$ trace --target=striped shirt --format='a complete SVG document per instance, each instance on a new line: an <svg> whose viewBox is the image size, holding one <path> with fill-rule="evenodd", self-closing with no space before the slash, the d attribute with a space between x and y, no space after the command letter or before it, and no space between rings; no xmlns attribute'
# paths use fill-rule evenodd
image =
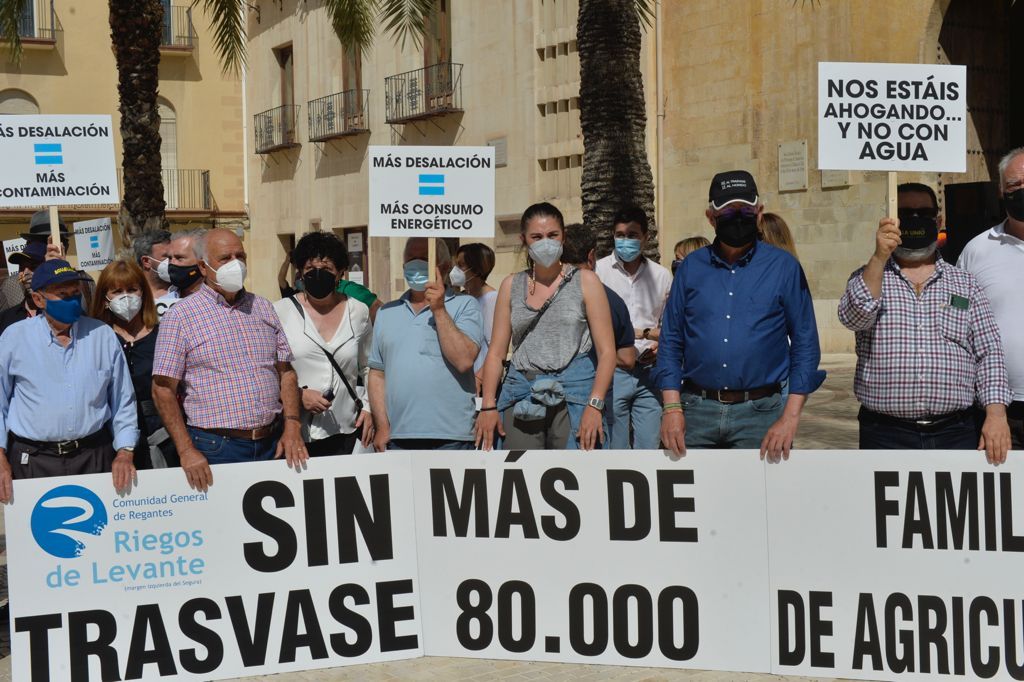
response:
<svg viewBox="0 0 1024 682"><path fill-rule="evenodd" d="M865 408L889 416L906 419L916 419L947 414L969 408L977 401L981 405L1009 402L1010 396L1000 337L988 300L973 275L945 262L939 257L933 274L925 283L920 297L891 257L884 268L881 297L873 299L862 276L863 267L853 273L839 304L838 315L843 325L856 333L857 364L854 383L855 395Z"/></svg>
<svg viewBox="0 0 1024 682"><path fill-rule="evenodd" d="M200 428L254 429L269 425L281 411L280 380L275 363L292 361L292 353L279 319L270 301L245 291L239 293L232 306L222 296L204 284L196 293L185 298L166 312L161 322L156 347L153 374L182 381L185 391L184 409L189 425Z"/></svg>

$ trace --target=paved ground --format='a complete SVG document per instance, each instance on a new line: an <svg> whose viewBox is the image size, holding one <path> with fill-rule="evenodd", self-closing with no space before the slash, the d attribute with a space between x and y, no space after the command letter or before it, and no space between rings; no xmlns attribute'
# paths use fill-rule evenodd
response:
<svg viewBox="0 0 1024 682"><path fill-rule="evenodd" d="M251 681L284 682L326 682L336 680L383 681L402 680L531 680L539 682L550 680L633 682L720 682L743 680L754 682L823 679L789 676L725 673L693 670L680 671L660 669L484 660L431 657L399 662L361 665L316 671L244 678ZM821 367L829 373L825 383L809 400L801 424L796 446L805 449L857 449L856 401L852 394L854 355L831 355L823 358ZM0 535L0 604L7 602L6 552ZM0 661L0 682L11 681L10 661L6 638L0 638L0 654L7 656ZM6 607L2 615L6 620Z"/></svg>

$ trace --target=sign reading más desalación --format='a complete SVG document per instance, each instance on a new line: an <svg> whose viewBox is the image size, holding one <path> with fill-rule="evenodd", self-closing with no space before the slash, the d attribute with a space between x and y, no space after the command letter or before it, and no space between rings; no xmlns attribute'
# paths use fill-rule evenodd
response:
<svg viewBox="0 0 1024 682"><path fill-rule="evenodd" d="M966 171L966 67L953 65L822 62L818 66L819 169L851 170L962 172Z"/></svg>
<svg viewBox="0 0 1024 682"><path fill-rule="evenodd" d="M0 207L60 205L97 205L116 204L119 200L113 141L113 128L110 115L55 115L15 116L0 118L0 203Z"/></svg>
<svg viewBox="0 0 1024 682"><path fill-rule="evenodd" d="M377 146L370 149L369 200L369 235L376 237L452 237L493 238L495 226L495 188L494 147Z"/></svg>

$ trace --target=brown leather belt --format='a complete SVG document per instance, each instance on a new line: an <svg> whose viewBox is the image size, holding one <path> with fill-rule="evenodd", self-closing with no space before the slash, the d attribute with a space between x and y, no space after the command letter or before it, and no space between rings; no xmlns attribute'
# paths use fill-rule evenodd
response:
<svg viewBox="0 0 1024 682"><path fill-rule="evenodd" d="M270 437L275 434L280 423L280 419L276 419L266 426L254 429L201 428L199 430L207 432L224 437L255 441L261 440Z"/></svg>
<svg viewBox="0 0 1024 682"><path fill-rule="evenodd" d="M682 387L687 392L699 395L703 398L713 400L725 404L735 404L764 398L780 392L781 388L779 384L775 384L747 390L721 390L705 389L686 379Z"/></svg>

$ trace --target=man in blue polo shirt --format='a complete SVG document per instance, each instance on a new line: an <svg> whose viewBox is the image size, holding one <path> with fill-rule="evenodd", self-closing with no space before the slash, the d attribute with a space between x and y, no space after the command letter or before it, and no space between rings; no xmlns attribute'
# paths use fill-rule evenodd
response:
<svg viewBox="0 0 1024 682"><path fill-rule="evenodd" d="M475 406L475 384L473 364L483 339L482 312L472 296L455 294L442 283L451 268L451 257L443 242L437 242L437 281L429 282L427 258L428 246L425 238L412 238L407 241L404 252L404 276L409 288L399 299L382 307L377 314L369 363L368 392L376 430L374 445L379 452L388 449L473 449Z"/></svg>
<svg viewBox="0 0 1024 682"><path fill-rule="evenodd" d="M115 334L104 322L82 316L80 273L63 260L53 259L40 264L33 274L31 295L40 314L12 325L0 337L0 503L11 500L13 479L112 472L116 490L128 490L134 477L133 452L139 436L134 390L125 357Z"/></svg>
<svg viewBox="0 0 1024 682"><path fill-rule="evenodd" d="M820 350L810 292L800 264L785 251L758 241L758 230L763 210L753 177L744 170L716 174L711 184L706 215L716 232L714 244L691 253L677 269L665 311L657 367L664 402L661 429L662 442L679 456L688 448L760 448L761 457L773 462L788 458L806 397L820 386L826 374L818 369ZM789 397L783 402L780 384L789 379Z"/></svg>

